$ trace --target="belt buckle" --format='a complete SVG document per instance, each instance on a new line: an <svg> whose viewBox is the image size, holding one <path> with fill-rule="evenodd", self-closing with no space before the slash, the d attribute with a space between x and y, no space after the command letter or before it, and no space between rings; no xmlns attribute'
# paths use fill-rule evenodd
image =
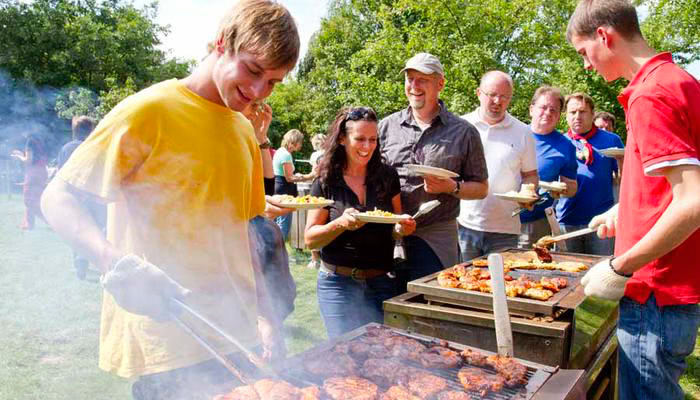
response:
<svg viewBox="0 0 700 400"><path fill-rule="evenodd" d="M357 281L362 281L366 279L364 279L359 277L358 274L362 272L362 271L357 268L353 268L351 271L350 277L354 280Z"/></svg>

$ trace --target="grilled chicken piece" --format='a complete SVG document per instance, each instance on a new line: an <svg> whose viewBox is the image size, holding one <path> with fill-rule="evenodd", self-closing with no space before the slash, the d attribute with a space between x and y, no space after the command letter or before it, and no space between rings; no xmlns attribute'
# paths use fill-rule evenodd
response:
<svg viewBox="0 0 700 400"><path fill-rule="evenodd" d="M425 345L414 339L408 338L404 336L396 335L395 336L384 339L384 344L387 348L390 356L409 360L418 361L421 353L426 349Z"/></svg>
<svg viewBox="0 0 700 400"><path fill-rule="evenodd" d="M453 390L449 391L442 392L437 396L437 400L473 400L472 396L465 392L461 391L456 391Z"/></svg>
<svg viewBox="0 0 700 400"><path fill-rule="evenodd" d="M545 301L552 297L555 294L550 290L533 288L529 288L523 293L523 297L525 297L537 300Z"/></svg>
<svg viewBox="0 0 700 400"><path fill-rule="evenodd" d="M513 359L512 357L508 357L497 355L492 355L487 358L487 362L490 367L497 371L497 373L505 379L505 384L510 387L520 385L524 385L528 383L527 372L527 367Z"/></svg>
<svg viewBox="0 0 700 400"><path fill-rule="evenodd" d="M308 373L321 377L344 376L356 375L358 367L355 361L350 355L335 351L337 352L326 353L322 353L309 357L305 361L305 368Z"/></svg>
<svg viewBox="0 0 700 400"><path fill-rule="evenodd" d="M401 386L392 386L381 396L380 400L422 400L421 398L414 395L407 389Z"/></svg>
<svg viewBox="0 0 700 400"><path fill-rule="evenodd" d="M433 398L433 396L447 388L448 383L445 379L429 373L415 368L411 368L409 373L406 377L406 382L402 382L402 385L406 387L415 395L423 399Z"/></svg>
<svg viewBox="0 0 700 400"><path fill-rule="evenodd" d="M346 377L336 377L325 379L323 388L328 397L333 400L377 400L379 395L379 390L377 385L365 379L355 376L350 376Z"/></svg>
<svg viewBox="0 0 700 400"><path fill-rule="evenodd" d="M468 263L463 263L455 265L452 269L451 269L454 275L455 275L459 278L465 276L470 269L470 268L467 267Z"/></svg>
<svg viewBox="0 0 700 400"><path fill-rule="evenodd" d="M458 373L458 379L467 391L475 391L481 396L487 396L489 392L498 392L503 389L506 380L500 376L475 367L463 367Z"/></svg>
<svg viewBox="0 0 700 400"><path fill-rule="evenodd" d="M450 270L443 270L438 274L437 279L438 285L442 287L454 288L458 288L460 285L460 281L458 277Z"/></svg>
<svg viewBox="0 0 700 400"><path fill-rule="evenodd" d="M406 376L410 371L410 369L402 364L401 360L392 358L369 358L364 363L361 372L362 376L384 387L395 385L406 380Z"/></svg>
<svg viewBox="0 0 700 400"><path fill-rule="evenodd" d="M480 352L466 348L468 349L463 350L460 354L465 362L471 365L478 366L487 366L487 356Z"/></svg>
<svg viewBox="0 0 700 400"><path fill-rule="evenodd" d="M298 400L301 396L301 390L298 388L284 381L268 379L261 379L253 385L260 399L261 400Z"/></svg>
<svg viewBox="0 0 700 400"><path fill-rule="evenodd" d="M445 346L432 346L420 354L420 362L425 368L448 369L453 368L457 366L461 360L459 353L449 349Z"/></svg>
<svg viewBox="0 0 700 400"><path fill-rule="evenodd" d="M480 281L470 276L465 276L460 278L459 283L461 288L468 290L472 290L479 291L480 285Z"/></svg>

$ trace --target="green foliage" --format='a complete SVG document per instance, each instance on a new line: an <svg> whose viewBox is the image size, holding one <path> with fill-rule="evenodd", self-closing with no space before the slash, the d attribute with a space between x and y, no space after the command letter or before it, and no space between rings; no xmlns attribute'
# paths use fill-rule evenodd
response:
<svg viewBox="0 0 700 400"><path fill-rule="evenodd" d="M70 120L74 116L87 115L95 118L99 117L96 112L97 104L97 100L93 92L83 88L78 88L67 91L69 92L60 96L56 101L55 109L59 117Z"/></svg>

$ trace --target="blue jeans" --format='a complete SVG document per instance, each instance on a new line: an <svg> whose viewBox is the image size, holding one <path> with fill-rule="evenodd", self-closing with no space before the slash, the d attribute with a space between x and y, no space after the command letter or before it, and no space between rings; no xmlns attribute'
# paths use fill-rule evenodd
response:
<svg viewBox="0 0 700 400"><path fill-rule="evenodd" d="M280 228L283 236L283 240L285 241L288 239L292 221L293 213L290 213L285 215L274 218L276 223Z"/></svg>
<svg viewBox="0 0 700 400"><path fill-rule="evenodd" d="M614 249L614 238L604 239L599 238L596 233L593 233L566 240L567 252L606 256L612 256ZM563 233L567 233L586 228L589 226L587 225L559 225Z"/></svg>
<svg viewBox="0 0 700 400"><path fill-rule="evenodd" d="M422 239L414 235L403 237L404 246L406 255L406 260L398 264L395 271L397 278L397 294L401 294L406 292L408 282L445 269L439 258L429 245Z"/></svg>
<svg viewBox="0 0 700 400"><path fill-rule="evenodd" d="M334 338L370 322L383 323L383 301L396 296L396 279L383 275L367 280L359 280L329 272L322 267L318 272L317 287L317 295L320 310L329 338Z"/></svg>
<svg viewBox="0 0 700 400"><path fill-rule="evenodd" d="M464 227L459 225L458 230L461 261L465 262L501 249L517 247L518 241L518 234L511 234L479 231Z"/></svg>
<svg viewBox="0 0 700 400"><path fill-rule="evenodd" d="M678 382L686 367L685 359L692 353L696 342L696 336L700 320L700 307L696 304L658 307L653 293L644 305L625 297L620 301L619 320L617 334L619 345L619 400L645 400L649 399L680 400L684 398L683 392Z"/></svg>

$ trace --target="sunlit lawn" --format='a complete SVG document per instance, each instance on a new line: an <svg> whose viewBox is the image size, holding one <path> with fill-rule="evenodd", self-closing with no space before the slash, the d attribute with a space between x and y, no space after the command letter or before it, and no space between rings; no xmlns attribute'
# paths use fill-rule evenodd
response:
<svg viewBox="0 0 700 400"><path fill-rule="evenodd" d="M41 221L35 231L23 232L17 228L23 211L23 203L17 194L10 200L3 194L0 201L0 399L16 400L31 399L71 400L82 399L130 399L130 382L107 374L97 368L97 353L100 299L101 295L95 275L89 275L86 281L78 281L73 270L70 251ZM297 296L294 313L289 317L285 325L290 353L302 351L325 339L325 332L318 313L315 291L316 270L307 270L308 254L291 251L292 271L297 283ZM689 357L689 370L681 381L689 399L700 398L700 340L693 356Z"/></svg>

